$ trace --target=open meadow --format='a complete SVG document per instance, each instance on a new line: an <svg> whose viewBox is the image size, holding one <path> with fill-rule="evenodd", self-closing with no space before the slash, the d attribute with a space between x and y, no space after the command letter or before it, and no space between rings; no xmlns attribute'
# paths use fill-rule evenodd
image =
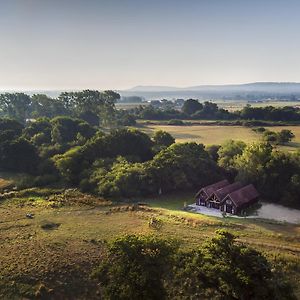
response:
<svg viewBox="0 0 300 300"><path fill-rule="evenodd" d="M107 242L120 235L131 233L144 234L153 234L181 241L182 247L188 249L197 248L206 239L212 236L217 229L223 228L236 235L239 240L261 251L272 261L276 260L283 268L296 290L297 295L300 300L299 282L300 278L300 225L260 220L245 220L230 218L216 218L182 211L177 209L185 202L189 202L193 199L191 194L183 194L146 200L150 205L142 206L130 204L114 205L103 200L94 201L92 205L82 204L80 198L86 196L78 194L78 204L58 206L50 205L47 197L31 198L24 198L7 200L0 204L1 219L0 226L0 249L1 253L0 270L0 299L19 297L31 298L42 293L48 293L58 298L63 297L85 297L93 300L97 293L97 284L90 277L92 270L101 262L103 249ZM161 220L163 226L159 229L154 229L149 226L149 221L153 218ZM26 217L27 212L35 216L31 219Z"/></svg>
<svg viewBox="0 0 300 300"><path fill-rule="evenodd" d="M148 124L142 123L140 129L149 134L152 134L156 131L161 130L169 132L176 140L176 142L193 142L202 143L206 145L221 144L227 140L231 139L234 140L241 140L247 143L261 140L261 135L253 131L250 127L238 126L207 125L195 125L181 126L163 125L152 123L153 124ZM272 131L276 131L277 132L283 129L289 129L295 134L295 138L292 142L285 146L280 146L279 148L291 151L298 149L300 146L300 126L271 126L266 128Z"/></svg>

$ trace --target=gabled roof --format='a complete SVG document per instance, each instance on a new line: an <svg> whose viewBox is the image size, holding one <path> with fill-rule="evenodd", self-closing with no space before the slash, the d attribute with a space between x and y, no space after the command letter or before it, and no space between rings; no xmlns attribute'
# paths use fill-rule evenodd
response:
<svg viewBox="0 0 300 300"><path fill-rule="evenodd" d="M228 194L228 198L229 196L230 198L237 207L239 207L257 198L259 195L258 191L255 188L252 184L247 185L239 189Z"/></svg>
<svg viewBox="0 0 300 300"><path fill-rule="evenodd" d="M223 200L225 196L226 196L230 193L232 193L232 192L242 188L243 185L239 182L235 182L235 183L230 184L215 191L213 194L221 201Z"/></svg>
<svg viewBox="0 0 300 300"><path fill-rule="evenodd" d="M200 191L196 194L196 198L200 193L202 190L207 196L207 197L211 195L212 193L221 188L225 186L229 185L229 183L227 179L220 181L210 185L206 186L199 190Z"/></svg>

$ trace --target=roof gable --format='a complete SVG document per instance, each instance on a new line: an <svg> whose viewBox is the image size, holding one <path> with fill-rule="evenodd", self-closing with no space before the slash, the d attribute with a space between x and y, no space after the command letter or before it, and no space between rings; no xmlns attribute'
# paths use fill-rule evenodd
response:
<svg viewBox="0 0 300 300"><path fill-rule="evenodd" d="M243 187L239 189L228 194L228 195L224 200L228 197L230 198L237 207L239 207L257 198L259 195L258 191L255 188L252 184L250 184L248 185Z"/></svg>
<svg viewBox="0 0 300 300"><path fill-rule="evenodd" d="M243 185L239 182L235 182L235 183L230 184L215 191L213 194L215 194L217 198L221 201L223 200L225 196L226 196L230 193L239 189L242 188Z"/></svg>
<svg viewBox="0 0 300 300"><path fill-rule="evenodd" d="M220 181L210 185L206 186L201 189L200 190L196 195L196 197L203 191L207 196L208 197L214 192L219 189L225 186L229 185L229 183L227 179Z"/></svg>

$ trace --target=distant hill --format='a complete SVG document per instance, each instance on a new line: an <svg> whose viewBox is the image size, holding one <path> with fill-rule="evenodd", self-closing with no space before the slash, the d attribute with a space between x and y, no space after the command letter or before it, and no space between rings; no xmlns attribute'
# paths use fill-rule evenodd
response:
<svg viewBox="0 0 300 300"><path fill-rule="evenodd" d="M203 98L216 98L239 97L243 100L246 96L251 99L251 95L255 96L272 97L281 96L285 95L289 96L294 95L300 95L300 83L288 82L256 82L254 83L222 85L204 85L185 87L184 88L165 86L138 86L127 90L119 91L123 96L132 95L141 96L149 99L158 98L175 98L179 97L186 98L190 97Z"/></svg>
<svg viewBox="0 0 300 300"><path fill-rule="evenodd" d="M136 96L144 98L147 100L167 98L165 99L182 98L186 99L189 98L194 98L207 100L220 99L233 99L246 100L266 98L281 99L289 99L295 96L300 100L300 83L292 82L253 82L255 83L219 85L203 85L184 87L184 88L168 86L138 86L125 90L115 90L124 97ZM53 97L57 97L61 92L70 90L24 90L24 92L30 95L40 93ZM7 91L2 90L0 93L9 92L15 92L11 90Z"/></svg>

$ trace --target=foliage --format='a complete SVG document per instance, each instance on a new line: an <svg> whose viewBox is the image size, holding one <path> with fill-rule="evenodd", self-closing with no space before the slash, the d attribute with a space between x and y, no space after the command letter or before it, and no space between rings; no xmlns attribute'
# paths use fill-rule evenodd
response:
<svg viewBox="0 0 300 300"><path fill-rule="evenodd" d="M129 235L115 239L109 246L107 258L102 263L98 269L94 272L94 276L99 280L103 288L104 299L126 299L130 300L149 299L166 299L166 292L164 286L164 280L170 270L172 256L176 249L175 243L160 239L154 236L142 236Z"/></svg>
<svg viewBox="0 0 300 300"><path fill-rule="evenodd" d="M225 168L230 169L235 166L234 165L234 161L237 156L242 154L244 149L245 149L246 145L244 142L240 141L228 140L230 141L227 141L222 145L218 151L218 158L219 156L218 163L219 165Z"/></svg>
<svg viewBox="0 0 300 300"><path fill-rule="evenodd" d="M97 168L95 172L92 175L92 182L96 182L97 186L97 192L101 195L111 196L116 197L123 197L144 196L153 193L153 186L151 176L147 170L146 165L139 163L130 163L125 160L121 158L116 161L107 173L104 168Z"/></svg>
<svg viewBox="0 0 300 300"><path fill-rule="evenodd" d="M270 143L260 142L262 143L254 143L241 147L238 153L234 151L230 152L223 151L222 156L220 156L218 163L227 169L232 170L237 174L236 179L245 183L252 183L257 187L263 198L267 199L272 202L277 202L296 207L300 207L300 203L296 194L299 189L298 175L300 171L300 162L298 153L287 153L275 150ZM227 149L231 148L231 143L227 143ZM221 147L219 151L223 148Z"/></svg>
<svg viewBox="0 0 300 300"><path fill-rule="evenodd" d="M274 270L268 260L259 252L241 243L236 242L235 236L225 230L218 230L215 236L194 250L182 252L175 243L152 236L143 236L129 235L115 239L108 247L107 256L93 274L100 282L103 292L102 296L106 299L152 299L177 298L184 299L188 298L197 299L239 299L243 300L254 299L295 299L291 288L278 270ZM277 276L281 276L281 281L277 281Z"/></svg>
<svg viewBox="0 0 300 300"><path fill-rule="evenodd" d="M170 119L167 124L170 125L180 126L184 125L184 122L181 120L174 119Z"/></svg>
<svg viewBox="0 0 300 300"><path fill-rule="evenodd" d="M43 94L36 94L30 97L29 95L22 93L10 93L0 94L0 115L15 119L24 124L27 119L45 117L51 118L64 115L81 118L92 125L99 125L99 123L106 125L113 123L115 120L115 102L120 99L120 95L112 91L106 91L102 92L91 90L85 90L77 92L64 92L56 99L47 96Z"/></svg>
<svg viewBox="0 0 300 300"><path fill-rule="evenodd" d="M268 130L264 130L263 133L263 139L264 141L280 145L283 145L291 141L295 136L292 131L287 129L284 129L279 132L275 132Z"/></svg>
<svg viewBox="0 0 300 300"><path fill-rule="evenodd" d="M29 116L29 106L31 101L29 96L23 93L6 93L4 94L0 94L0 108L1 114L7 117L12 118L20 122L21 123L25 123L26 118Z"/></svg>
<svg viewBox="0 0 300 300"><path fill-rule="evenodd" d="M230 233L223 230L219 230L214 238L208 241L199 249L190 253L181 254L177 259L178 260L176 277L178 285L182 288L181 292L183 297L187 297L193 295L198 298L213 299L279 299L294 299L293 292L289 286L282 284L280 285L276 283L276 277L272 273L272 267L265 257L257 251L235 241L235 237Z"/></svg>
<svg viewBox="0 0 300 300"><path fill-rule="evenodd" d="M219 157L219 153L218 153L221 147L221 145L209 145L205 147L205 149L208 153L211 159L215 161L216 162L218 161Z"/></svg>
<svg viewBox="0 0 300 300"><path fill-rule="evenodd" d="M184 102L182 109L183 112L189 115L191 115L198 111L202 110L203 106L202 104L198 102L198 100L193 99L189 99Z"/></svg>
<svg viewBox="0 0 300 300"><path fill-rule="evenodd" d="M166 148L172 144L175 143L175 140L172 135L167 132L162 130L159 130L155 132L152 138L154 142L154 151L157 153L163 149Z"/></svg>

